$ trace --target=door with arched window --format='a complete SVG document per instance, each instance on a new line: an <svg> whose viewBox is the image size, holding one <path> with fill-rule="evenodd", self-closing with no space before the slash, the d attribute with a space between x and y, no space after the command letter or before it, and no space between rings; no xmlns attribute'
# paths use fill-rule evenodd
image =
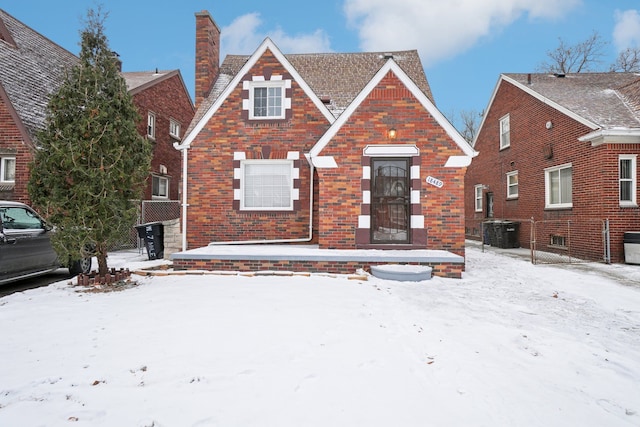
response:
<svg viewBox="0 0 640 427"><path fill-rule="evenodd" d="M371 243L409 243L411 238L409 225L411 201L410 196L411 192L409 179L410 163L408 158L373 158L371 168L372 174L371 181L372 185L371 198Z"/></svg>

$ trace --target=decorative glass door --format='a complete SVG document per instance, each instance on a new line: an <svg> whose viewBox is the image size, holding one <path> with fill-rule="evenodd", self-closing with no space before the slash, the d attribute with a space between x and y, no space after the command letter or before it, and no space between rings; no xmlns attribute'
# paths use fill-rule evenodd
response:
<svg viewBox="0 0 640 427"><path fill-rule="evenodd" d="M403 158L372 158L371 219L371 243L410 243L410 236L409 220L410 216L410 204L409 159Z"/></svg>

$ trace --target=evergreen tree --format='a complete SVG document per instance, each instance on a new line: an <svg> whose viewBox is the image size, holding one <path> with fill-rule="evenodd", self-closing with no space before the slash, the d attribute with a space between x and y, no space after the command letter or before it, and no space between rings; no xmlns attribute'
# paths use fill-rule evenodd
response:
<svg viewBox="0 0 640 427"><path fill-rule="evenodd" d="M79 259L88 255L87 248L91 248L98 261L98 271L101 276L107 274L107 252L113 242L128 232L135 223L137 206L134 200L140 198L144 183L150 171L151 144L135 129L140 117L119 71L119 61L109 48L104 29L105 15L99 7L88 11L85 26L81 33L81 49L79 63L70 70L58 92L53 94L48 105L45 127L37 136L39 147L32 162L29 189L31 200L57 229L52 242L61 259Z"/></svg>

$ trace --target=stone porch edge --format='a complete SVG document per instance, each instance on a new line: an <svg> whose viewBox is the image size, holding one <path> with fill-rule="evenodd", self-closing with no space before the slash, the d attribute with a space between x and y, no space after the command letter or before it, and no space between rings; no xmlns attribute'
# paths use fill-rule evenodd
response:
<svg viewBox="0 0 640 427"><path fill-rule="evenodd" d="M442 250L386 250L368 249L364 250L354 249L321 249L308 245L268 245L269 252L266 252L266 244L259 245L213 245L171 254L170 260L247 260L282 261L320 261L390 263L433 263L464 264L464 257Z"/></svg>

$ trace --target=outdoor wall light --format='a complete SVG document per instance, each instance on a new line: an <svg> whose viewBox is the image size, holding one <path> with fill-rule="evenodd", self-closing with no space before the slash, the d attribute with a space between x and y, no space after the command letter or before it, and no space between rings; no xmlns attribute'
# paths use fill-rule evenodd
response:
<svg viewBox="0 0 640 427"><path fill-rule="evenodd" d="M388 138L394 140L392 139L396 139L397 135L397 132L395 128L390 128L388 132Z"/></svg>

